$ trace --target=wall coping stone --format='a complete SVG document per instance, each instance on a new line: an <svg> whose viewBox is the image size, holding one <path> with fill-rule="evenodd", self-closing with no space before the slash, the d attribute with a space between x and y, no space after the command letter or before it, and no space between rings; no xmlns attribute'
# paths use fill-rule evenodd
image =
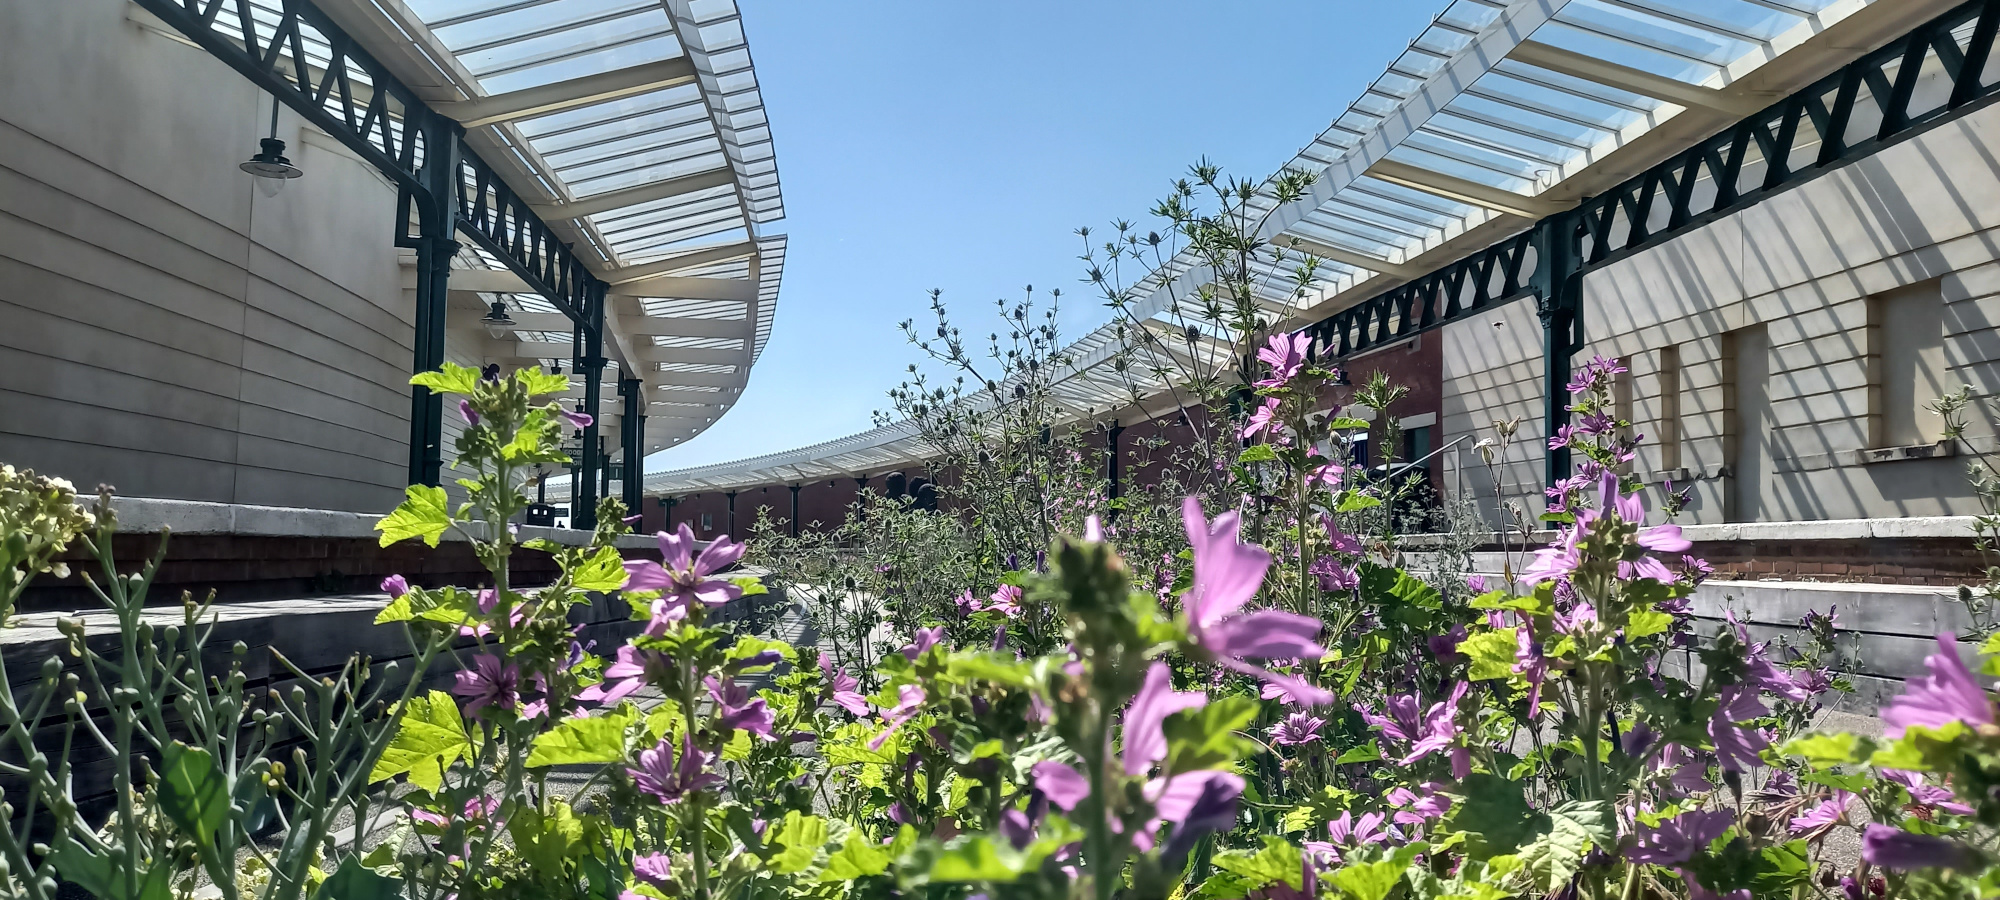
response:
<svg viewBox="0 0 2000 900"><path fill-rule="evenodd" d="M252 537L295 537L375 540L374 525L384 514L317 509L218 503L214 502L115 496L112 501L121 533L147 533L170 529L177 535L222 535ZM520 540L544 538L569 546L581 546L589 542L589 531L520 525L517 533ZM646 549L656 547L651 535L628 535L618 538L617 545L623 549ZM463 541L465 537L449 530L442 540Z"/></svg>
<svg viewBox="0 0 2000 900"><path fill-rule="evenodd" d="M1925 516L1701 525L1682 526L1683 537L1694 543L1749 541L1793 541L1938 538L1959 539L1974 537L1974 516ZM1402 536L1401 543L1406 548L1424 548L1442 546L1451 538L1447 534L1426 533ZM1537 530L1528 537L1528 544L1544 544L1554 540L1558 533L1553 530ZM1484 545L1521 541L1521 537L1515 533L1492 532Z"/></svg>

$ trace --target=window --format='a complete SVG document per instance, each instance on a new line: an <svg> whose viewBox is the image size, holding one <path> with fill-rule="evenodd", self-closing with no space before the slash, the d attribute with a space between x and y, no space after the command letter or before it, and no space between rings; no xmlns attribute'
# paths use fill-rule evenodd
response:
<svg viewBox="0 0 2000 900"><path fill-rule="evenodd" d="M1404 452L1406 461L1414 463L1422 460L1431 453L1431 426L1421 426L1407 429L1404 433Z"/></svg>
<svg viewBox="0 0 2000 900"><path fill-rule="evenodd" d="M1352 458L1352 463L1355 467L1365 470L1370 464L1368 434L1364 432L1357 435L1350 444L1350 451Z"/></svg>
<svg viewBox="0 0 2000 900"><path fill-rule="evenodd" d="M1923 407L1944 393L1943 304L1938 282L1931 281L1868 298L1868 337L1870 401L1869 441L1872 447L1897 447L1931 443L1939 440L1942 421Z"/></svg>
<svg viewBox="0 0 2000 900"><path fill-rule="evenodd" d="M704 511L700 516L700 530L705 533L713 530L713 525L712 514Z"/></svg>

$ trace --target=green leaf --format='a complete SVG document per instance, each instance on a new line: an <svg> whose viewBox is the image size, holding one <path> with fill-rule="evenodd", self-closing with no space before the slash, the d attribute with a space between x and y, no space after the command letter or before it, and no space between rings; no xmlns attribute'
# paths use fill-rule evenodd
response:
<svg viewBox="0 0 2000 900"><path fill-rule="evenodd" d="M528 367L517 370L514 374L514 378L525 387L527 393L532 397L565 392L570 387L569 376L547 373L536 367Z"/></svg>
<svg viewBox="0 0 2000 900"><path fill-rule="evenodd" d="M1441 595L1434 587L1400 569L1381 566L1365 562L1361 567L1361 588L1365 599L1385 607L1390 607L1400 603L1428 610L1439 609L1442 604Z"/></svg>
<svg viewBox="0 0 2000 900"><path fill-rule="evenodd" d="M1020 873L1002 858L999 847L987 835L962 835L940 848L930 866L927 878L933 882L1004 882L1014 880Z"/></svg>
<svg viewBox="0 0 2000 900"><path fill-rule="evenodd" d="M1331 430L1364 430L1369 428L1370 424L1365 420L1344 416L1332 418L1325 426Z"/></svg>
<svg viewBox="0 0 2000 900"><path fill-rule="evenodd" d="M551 428L552 414L548 408L536 408L528 411L508 444L501 448L500 455L506 461L520 463L551 461L557 456L557 448L550 445L551 435L560 435L560 428Z"/></svg>
<svg viewBox="0 0 2000 900"><path fill-rule="evenodd" d="M415 613L413 595L416 592L412 591L394 599L382 609L374 619L374 624L379 625L402 621L410 621L415 618Z"/></svg>
<svg viewBox="0 0 2000 900"><path fill-rule="evenodd" d="M580 591L610 592L622 588L627 579L623 558L615 546L605 546L599 548L596 552L568 571L572 586Z"/></svg>
<svg viewBox="0 0 2000 900"><path fill-rule="evenodd" d="M473 394L480 377L480 371L446 361L439 370L419 373L411 376L410 385L426 387L435 392L468 395Z"/></svg>
<svg viewBox="0 0 2000 900"><path fill-rule="evenodd" d="M1477 632L1458 644L1458 652L1469 657L1471 661L1469 678L1473 680L1486 680L1512 677L1518 645L1516 631L1512 628Z"/></svg>
<svg viewBox="0 0 2000 900"><path fill-rule="evenodd" d="M1781 756L1795 756L1803 758L1812 769L1819 770L1860 761L1856 752L1859 745L1859 737L1849 733L1833 733L1829 734L1808 734L1787 741L1777 749Z"/></svg>
<svg viewBox="0 0 2000 900"><path fill-rule="evenodd" d="M1240 454L1237 461L1244 464L1275 461L1278 457L1273 448L1267 444L1256 444L1244 449Z"/></svg>
<svg viewBox="0 0 2000 900"><path fill-rule="evenodd" d="M1380 506L1382 502L1379 498L1354 490L1342 491L1336 507L1336 512L1343 513L1353 513Z"/></svg>
<svg viewBox="0 0 2000 900"><path fill-rule="evenodd" d="M441 487L425 485L411 485L406 488L406 499L391 513L376 523L375 528L381 532L380 546L387 547L399 541L413 537L422 537L428 547L437 548L441 536L450 525L446 494Z"/></svg>
<svg viewBox="0 0 2000 900"><path fill-rule="evenodd" d="M629 710L622 708L617 712L602 716L565 718L552 728L536 737L525 765L531 768L584 763L607 763L619 761L625 757L624 731L637 718Z"/></svg>
<svg viewBox="0 0 2000 900"><path fill-rule="evenodd" d="M1343 764L1369 762L1377 761L1383 758L1378 742L1372 740L1364 744L1349 749L1343 753L1335 760L1335 764Z"/></svg>
<svg viewBox="0 0 2000 900"><path fill-rule="evenodd" d="M162 755L162 768L157 796L160 809L182 832L204 847L213 847L216 833L228 822L231 804L225 777L215 763L212 754L205 749L192 748L177 741L166 745Z"/></svg>
<svg viewBox="0 0 2000 900"><path fill-rule="evenodd" d="M818 880L823 883L832 882L848 882L863 877L882 875L886 871L892 858L888 850L878 844L861 828L853 828L838 850L830 855L826 865Z"/></svg>
<svg viewBox="0 0 2000 900"><path fill-rule="evenodd" d="M1465 834L1467 853L1476 859L1485 859L1500 854L1511 853L1538 831L1535 811L1526 803L1520 784L1489 773L1472 773L1461 785L1464 795L1463 801L1454 805L1447 822L1447 828Z"/></svg>
<svg viewBox="0 0 2000 900"><path fill-rule="evenodd" d="M1032 685L1034 662L1017 659L1011 654L987 651L953 653L948 662L946 677L966 683L982 680L1023 689Z"/></svg>
<svg viewBox="0 0 2000 900"><path fill-rule="evenodd" d="M1625 636L1629 639L1637 639L1667 632L1674 620L1671 614L1649 609L1632 611L1625 629Z"/></svg>
<svg viewBox="0 0 2000 900"><path fill-rule="evenodd" d="M316 900L395 900L400 897L401 880L382 875L364 865L358 857L345 858L336 871L322 882L312 896Z"/></svg>
<svg viewBox="0 0 2000 900"><path fill-rule="evenodd" d="M174 870L172 863L159 863L149 870L140 873L135 887L128 888L124 871L116 866L112 858L94 854L69 836L62 836L51 852L51 859L58 874L100 900L170 900L172 894L170 883Z"/></svg>
<svg viewBox="0 0 2000 900"><path fill-rule="evenodd" d="M1758 896L1788 896L1796 887L1808 885L1812 872L1807 843L1801 839L1765 848L1760 852L1751 876L1751 885Z"/></svg>
<svg viewBox="0 0 2000 900"><path fill-rule="evenodd" d="M1580 867L1583 857L1592 846L1608 847L1616 840L1609 804L1603 801L1569 801L1549 812L1549 829L1517 852L1525 870L1541 891L1556 891L1569 883Z"/></svg>
<svg viewBox="0 0 2000 900"><path fill-rule="evenodd" d="M531 806L522 806L506 821L506 828L521 858L528 863L544 878L550 880L568 877L566 863L579 853L578 848L583 841L584 825L567 802L554 799L546 816Z"/></svg>
<svg viewBox="0 0 2000 900"><path fill-rule="evenodd" d="M1333 884L1341 890L1344 896L1356 900L1384 900L1401 883L1403 874L1408 867L1408 861L1397 858L1391 858L1372 862L1347 865L1333 873L1330 878Z"/></svg>
<svg viewBox="0 0 2000 900"><path fill-rule="evenodd" d="M1916 726L1906 727L1902 737L1876 750L1869 759L1869 764L1877 768L1888 768L1919 771L1950 771L1962 753L1955 745L1956 739L1971 731L1962 721L1953 721L1938 729Z"/></svg>
<svg viewBox="0 0 2000 900"><path fill-rule="evenodd" d="M768 651L776 651L785 662L796 662L797 656L796 649L786 642L755 637L746 635L738 638L725 654L725 660L730 663L739 663L753 658ZM764 664L753 667L741 667L733 670L746 673L768 671L776 664Z"/></svg>
<svg viewBox="0 0 2000 900"><path fill-rule="evenodd" d="M1220 767L1251 754L1258 748L1256 743L1234 733L1251 723L1259 713L1260 703L1247 697L1229 696L1192 709L1178 711L1165 719L1164 730L1168 745L1168 770L1174 772L1186 772Z"/></svg>
<svg viewBox="0 0 2000 900"><path fill-rule="evenodd" d="M768 840L769 846L782 848L769 857L768 864L772 871L781 874L791 874L803 871L810 866L829 836L826 820L816 816L808 816L794 810L786 813L785 817Z"/></svg>
<svg viewBox="0 0 2000 900"><path fill-rule="evenodd" d="M1282 882L1296 890L1303 888L1303 860L1299 847L1277 836L1263 835L1264 847L1253 853L1246 850L1229 850L1216 854L1212 861L1217 868L1238 874L1248 880L1252 888Z"/></svg>
<svg viewBox="0 0 2000 900"><path fill-rule="evenodd" d="M723 580L730 582L741 591L741 596L746 597L768 594L768 589L762 582L760 577L752 575L735 575L731 576L724 576Z"/></svg>
<svg viewBox="0 0 2000 900"><path fill-rule="evenodd" d="M398 731L370 773L370 783L379 782L407 772L410 783L435 793L441 784L443 772L471 746L454 699L448 693L433 690L422 696L412 698L398 725Z"/></svg>

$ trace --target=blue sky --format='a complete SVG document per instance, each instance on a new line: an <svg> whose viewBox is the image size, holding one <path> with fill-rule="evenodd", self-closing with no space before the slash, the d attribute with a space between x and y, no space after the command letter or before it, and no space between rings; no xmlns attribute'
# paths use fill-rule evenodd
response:
<svg viewBox="0 0 2000 900"><path fill-rule="evenodd" d="M939 287L970 333L985 333L994 299L1018 297L1023 286L1064 289L1066 340L1104 321L1080 276L1078 225L1101 229L1116 217L1138 220L1190 163L1205 155L1233 174L1262 178L1284 164L1365 88L1445 4L1442 0L1035 0L999 3L959 0L739 0L774 135L788 218L774 227L790 237L774 332L738 405L704 434L648 459L648 470L708 464L815 443L866 429L916 355L895 326L904 318L928 319L926 291Z"/></svg>

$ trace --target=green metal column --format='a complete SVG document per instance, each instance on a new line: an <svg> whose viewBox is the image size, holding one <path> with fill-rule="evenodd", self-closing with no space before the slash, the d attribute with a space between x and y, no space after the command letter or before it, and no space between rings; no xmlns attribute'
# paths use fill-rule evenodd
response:
<svg viewBox="0 0 2000 900"><path fill-rule="evenodd" d="M621 420L621 452L623 459L622 497L629 515L640 513L643 496L643 438L645 426L644 412L643 381L627 377L619 382L619 393L623 401Z"/></svg>
<svg viewBox="0 0 2000 900"><path fill-rule="evenodd" d="M426 195L411 194L418 208L417 273L413 372L435 371L443 365L445 354L446 317L451 262L462 245L456 242L459 152L462 129L456 122L436 113L427 113L421 121L425 161L420 174L426 188ZM438 486L442 463L441 433L443 410L442 397L424 387L412 386L409 483Z"/></svg>
<svg viewBox="0 0 2000 900"><path fill-rule="evenodd" d="M584 397L580 410L591 416L590 424L581 429L582 450L573 484L571 521L574 528L587 530L596 528L596 508L599 497L599 471L603 463L597 418L600 407L601 381L606 362L602 352L602 340L604 305L607 284L594 281L586 290L583 306L586 321L577 324L583 352L575 361L576 370L584 378Z"/></svg>
<svg viewBox="0 0 2000 900"><path fill-rule="evenodd" d="M1537 294L1537 313L1543 325L1545 361L1545 439L1554 437L1561 427L1568 425L1570 418L1567 386L1571 378L1573 356L1582 346L1583 323L1580 298L1581 284L1578 248L1580 221L1574 213L1560 213L1539 222L1535 239L1537 258L1532 284ZM1545 486L1553 486L1571 475L1571 454L1567 447L1546 450L1545 464Z"/></svg>

